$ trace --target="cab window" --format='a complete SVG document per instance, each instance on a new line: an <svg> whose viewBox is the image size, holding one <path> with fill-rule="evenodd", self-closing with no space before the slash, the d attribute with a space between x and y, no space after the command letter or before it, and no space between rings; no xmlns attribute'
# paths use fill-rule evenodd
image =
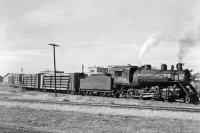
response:
<svg viewBox="0 0 200 133"><path fill-rule="evenodd" d="M115 76L122 76L122 71L115 71Z"/></svg>

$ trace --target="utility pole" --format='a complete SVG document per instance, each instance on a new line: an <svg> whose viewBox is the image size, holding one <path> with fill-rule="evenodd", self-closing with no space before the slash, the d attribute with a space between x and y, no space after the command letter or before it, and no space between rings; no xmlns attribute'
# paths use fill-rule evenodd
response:
<svg viewBox="0 0 200 133"><path fill-rule="evenodd" d="M21 74L23 74L23 67L21 67Z"/></svg>
<svg viewBox="0 0 200 133"><path fill-rule="evenodd" d="M54 60L54 78L55 84L54 82L55 86L55 97L57 97L56 83L56 64L55 51L55 47L58 47L60 45L52 44L47 44L53 46L53 50Z"/></svg>
<svg viewBox="0 0 200 133"><path fill-rule="evenodd" d="M21 91L23 94L23 88L24 81L23 77L24 79L23 72L23 67L21 67L21 81L22 79L21 84Z"/></svg>
<svg viewBox="0 0 200 133"><path fill-rule="evenodd" d="M82 63L82 73L84 73L84 65Z"/></svg>

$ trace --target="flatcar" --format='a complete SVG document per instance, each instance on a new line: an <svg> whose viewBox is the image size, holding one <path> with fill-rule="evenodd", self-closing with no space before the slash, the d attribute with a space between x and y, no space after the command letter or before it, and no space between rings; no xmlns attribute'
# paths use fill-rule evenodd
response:
<svg viewBox="0 0 200 133"><path fill-rule="evenodd" d="M23 88L26 89L34 89L46 91L49 90L55 90L55 79L54 74L49 74L40 73L36 74L27 74L23 75ZM63 92L70 93L78 94L79 90L80 81L80 77L85 76L81 73L64 73L62 74L56 74L56 89Z"/></svg>
<svg viewBox="0 0 200 133"><path fill-rule="evenodd" d="M14 87L18 87L22 86L23 78L23 74L11 74L8 78L8 83L9 85Z"/></svg>
<svg viewBox="0 0 200 133"><path fill-rule="evenodd" d="M23 83L22 81L23 85L23 88L30 89L40 89L42 86L43 74L39 73L37 74L24 74L23 77Z"/></svg>

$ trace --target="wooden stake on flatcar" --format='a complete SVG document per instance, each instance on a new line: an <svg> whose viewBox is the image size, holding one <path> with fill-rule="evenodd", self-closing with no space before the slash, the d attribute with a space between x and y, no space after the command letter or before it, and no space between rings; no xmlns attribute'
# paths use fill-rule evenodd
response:
<svg viewBox="0 0 200 133"><path fill-rule="evenodd" d="M54 58L54 80L55 84L54 82L55 86L55 97L57 97L56 83L56 64L55 51L55 47L58 47L60 45L52 44L47 44L53 46L53 50Z"/></svg>

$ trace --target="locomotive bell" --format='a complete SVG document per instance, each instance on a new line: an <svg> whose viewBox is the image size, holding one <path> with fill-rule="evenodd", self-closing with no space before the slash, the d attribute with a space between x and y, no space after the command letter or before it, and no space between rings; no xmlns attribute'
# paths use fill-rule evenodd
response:
<svg viewBox="0 0 200 133"><path fill-rule="evenodd" d="M183 70L183 66L182 68L183 64L184 63L178 63L176 66L177 70Z"/></svg>
<svg viewBox="0 0 200 133"><path fill-rule="evenodd" d="M161 70L167 70L167 65L166 64L162 64L161 66Z"/></svg>

